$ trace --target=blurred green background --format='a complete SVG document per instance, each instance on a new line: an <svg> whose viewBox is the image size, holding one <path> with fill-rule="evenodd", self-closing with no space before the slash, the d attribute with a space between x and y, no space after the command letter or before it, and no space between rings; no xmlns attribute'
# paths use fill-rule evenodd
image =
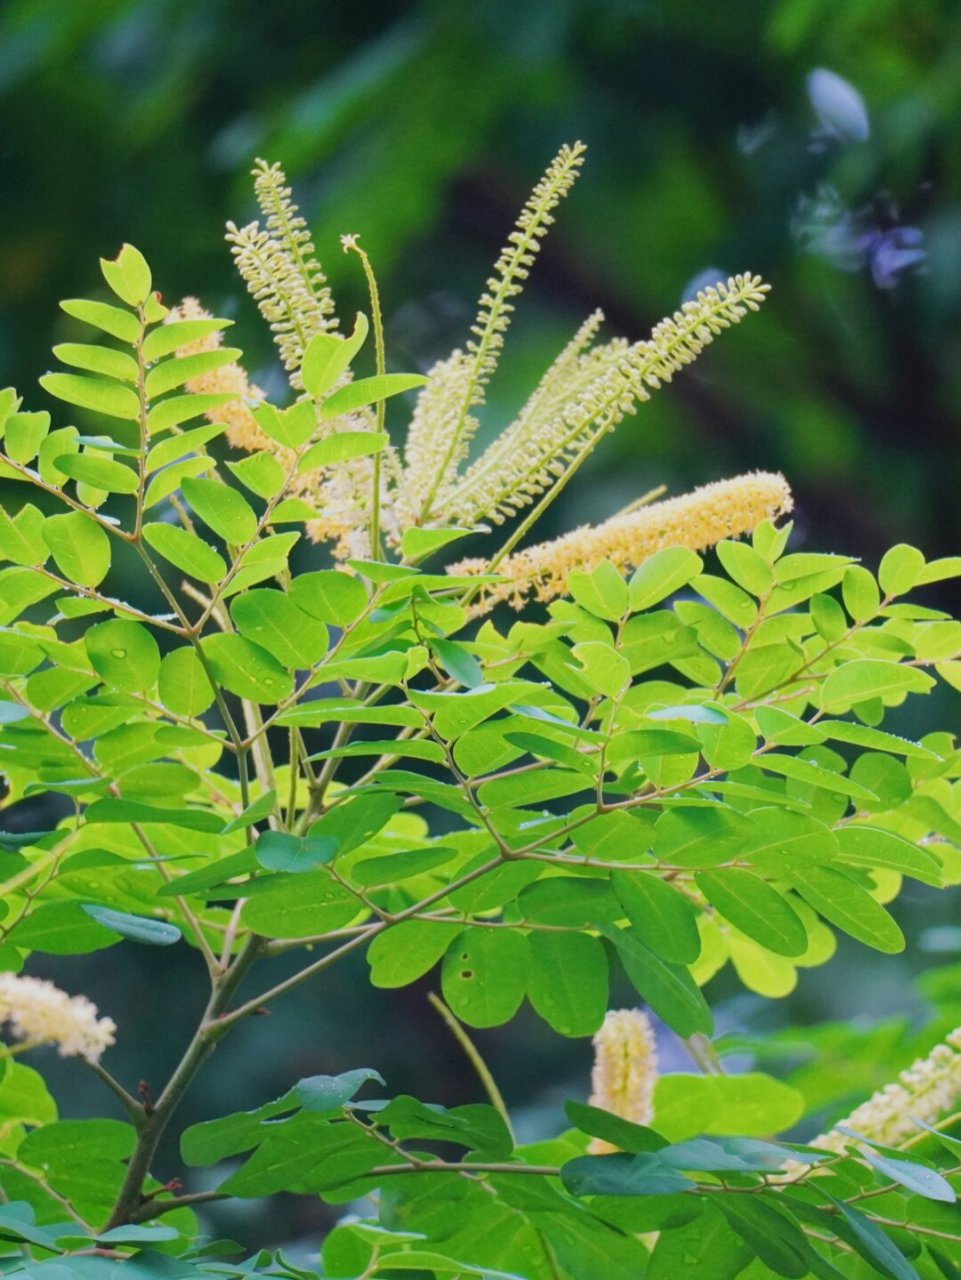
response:
<svg viewBox="0 0 961 1280"><path fill-rule="evenodd" d="M463 341L482 283L529 188L562 142L580 138L590 146L586 173L565 206L529 285L484 420L488 432L502 426L581 318L600 305L613 331L636 339L679 303L692 281L754 269L774 285L768 305L609 438L549 517L544 534L608 514L657 483L675 490L754 467L783 469L795 489L800 542L876 560L894 541L914 541L930 557L961 552L961 507L956 498L961 421L961 7L953 0L754 0L713 6L686 0L352 0L81 0L7 0L0 8L0 385L16 383L31 408L52 407L34 384L66 326L56 301L97 288L97 260L131 239L148 256L167 302L195 293L214 311L233 316L255 380L271 385L272 348L228 261L222 223L254 216L247 170L256 155L283 163L310 219L344 316L365 304L356 262L339 253L338 235L358 231L378 271L395 367L424 367ZM458 1052L419 989L371 993L359 962L238 1033L242 1050L196 1086L186 1120L261 1101L304 1073L377 1066L393 1088L450 1103L477 1093ZM951 899L909 891L897 911L920 946L906 958L878 961L852 945L776 1007L732 992L720 1021L727 1028L924 1012L908 980L938 946L957 951ZM72 961L70 989L89 990L125 1029L113 1065L130 1082L149 1069L156 1082L175 1058L201 994L199 966L132 949ZM586 1091L590 1046L556 1040L532 1018L479 1038L529 1133L559 1122L558 1099ZM894 1034L859 1057L839 1043L852 1091L882 1082L908 1051ZM301 1205L296 1219L218 1223L236 1233L281 1239L317 1231L320 1213ZM52 1063L69 1114L92 1105L70 1068ZM938 707L942 727L958 723L958 703ZM185 964L163 988L157 964Z"/></svg>

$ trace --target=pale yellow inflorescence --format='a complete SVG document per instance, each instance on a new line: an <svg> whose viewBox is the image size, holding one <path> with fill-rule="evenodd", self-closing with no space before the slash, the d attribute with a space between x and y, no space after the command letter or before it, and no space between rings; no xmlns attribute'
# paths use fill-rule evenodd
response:
<svg viewBox="0 0 961 1280"><path fill-rule="evenodd" d="M932 1124L955 1108L961 1096L961 1027L954 1030L923 1059L918 1059L893 1082L885 1086L853 1111L840 1125L866 1139L887 1146L897 1146L920 1131L915 1121ZM835 1128L813 1140L809 1145L841 1154L853 1141Z"/></svg>
<svg viewBox="0 0 961 1280"><path fill-rule="evenodd" d="M186 390L195 394L236 394L236 399L210 409L205 415L209 422L227 424L226 436L231 446L251 451L276 447L257 425L248 402L259 402L265 399L264 391L250 382L246 372L239 364L233 362L191 378L186 384ZM187 320L212 319L211 314L194 297L187 297L169 312L165 322L172 323ZM214 331L177 350L178 358L215 350L222 346L222 334Z"/></svg>
<svg viewBox="0 0 961 1280"><path fill-rule="evenodd" d="M593 1040L595 1055L592 1077L591 1105L638 1124L649 1124L653 1117L653 1095L658 1073L658 1061L655 1036L648 1016L639 1009L609 1011ZM588 1146L591 1154L608 1154L618 1149L604 1140L595 1137Z"/></svg>
<svg viewBox="0 0 961 1280"><path fill-rule="evenodd" d="M475 616L488 612L498 601L506 601L518 609L531 597L545 602L565 593L569 574L574 570L590 570L605 559L621 570L632 569L663 548L679 545L701 551L724 539L749 533L761 522L791 511L794 502L785 478L777 473L756 472L702 486L690 493L619 514L597 526L583 526L551 542L538 544L510 556L495 569L506 581L485 587L472 609ZM483 574L489 572L488 561L473 558L451 566L452 574Z"/></svg>
<svg viewBox="0 0 961 1280"><path fill-rule="evenodd" d="M62 1057L78 1056L96 1064L105 1050L115 1042L116 1024L109 1018L98 1018L96 1007L84 996L71 997L48 981L0 972L0 1023L8 1023L15 1038L30 1045L56 1044Z"/></svg>

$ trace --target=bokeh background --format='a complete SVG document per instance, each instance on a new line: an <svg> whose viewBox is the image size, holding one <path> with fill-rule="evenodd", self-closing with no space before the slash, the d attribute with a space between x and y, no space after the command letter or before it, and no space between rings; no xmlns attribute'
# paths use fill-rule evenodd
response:
<svg viewBox="0 0 961 1280"><path fill-rule="evenodd" d="M712 6L685 0L351 0L82 0L4 0L0 19L0 385L15 383L33 408L51 407L35 384L66 325L56 301L97 288L97 260L130 239L147 254L168 303L188 293L235 320L255 380L271 386L273 350L228 261L222 223L254 215L248 173L255 155L282 162L295 186L345 315L365 304L356 261L339 253L338 235L358 231L378 271L394 367L423 368L463 339L485 276L529 188L562 142L581 138L590 148L585 175L563 208L521 306L484 420L487 432L504 424L578 321L599 305L611 331L638 338L698 284L741 269L761 272L774 286L767 306L610 437L545 522L544 535L610 513L657 483L674 490L755 467L783 469L796 490L799 545L858 554L871 566L891 543L910 540L931 557L961 552L961 7L953 0L755 0ZM239 1032L239 1051L194 1088L186 1120L258 1103L308 1073L377 1066L392 1088L450 1103L476 1096L476 1085L420 987L396 993L371 992L358 961ZM743 1032L801 1022L824 1051L812 1098L843 1059L851 1094L884 1080L922 1030L937 994L944 1017L958 987L950 969L917 992L911 973L958 952L957 895L909 891L896 911L914 939L908 957L879 960L852 946L775 1006L717 986L723 1028ZM199 970L187 959L131 947L71 961L70 987L89 991L125 1029L112 1064L131 1084L149 1069L156 1083L177 1055L202 996ZM559 1123L558 1099L586 1092L590 1047L553 1038L532 1018L478 1038L528 1134ZM246 1239L311 1239L324 1217L310 1205L214 1224ZM50 1062L67 1115L94 1105L71 1070ZM856 1052L843 1025L819 1034L813 1024L829 1020L879 1031ZM954 694L933 712L947 728L960 722ZM950 584L928 602L957 607ZM666 1063L681 1066L677 1050L665 1041Z"/></svg>

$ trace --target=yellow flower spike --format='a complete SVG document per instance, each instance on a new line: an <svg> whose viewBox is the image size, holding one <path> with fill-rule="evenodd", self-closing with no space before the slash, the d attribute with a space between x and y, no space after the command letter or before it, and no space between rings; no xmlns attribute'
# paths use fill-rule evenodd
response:
<svg viewBox="0 0 961 1280"><path fill-rule="evenodd" d="M649 1124L653 1117L653 1094L658 1072L656 1043L650 1020L640 1009L608 1011L601 1027L594 1037L595 1058L592 1077L591 1105L638 1124ZM618 1149L602 1139L593 1138L589 1146L590 1154L608 1154Z"/></svg>

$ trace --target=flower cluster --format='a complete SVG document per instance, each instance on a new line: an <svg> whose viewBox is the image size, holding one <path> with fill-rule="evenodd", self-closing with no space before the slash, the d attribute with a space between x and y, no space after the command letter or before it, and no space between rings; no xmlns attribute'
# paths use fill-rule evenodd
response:
<svg viewBox="0 0 961 1280"><path fill-rule="evenodd" d="M899 1075L898 1080L885 1086L838 1124L870 1141L889 1146L896 1146L918 1133L917 1120L931 1125L954 1108L961 1097L961 1027L954 1030L923 1059L919 1059ZM817 1137L808 1145L842 1154L851 1141L836 1127L827 1133Z"/></svg>
<svg viewBox="0 0 961 1280"><path fill-rule="evenodd" d="M96 1064L105 1050L115 1042L116 1024L109 1018L97 1018L97 1008L84 996L71 997L48 981L0 972L0 1023L8 1023L15 1038L31 1045L56 1044L62 1057L78 1056Z"/></svg>
<svg viewBox="0 0 961 1280"><path fill-rule="evenodd" d="M639 1009L608 1011L601 1027L593 1038L595 1058L592 1074L591 1105L638 1124L649 1124L653 1117L653 1093L657 1079L658 1061L655 1037L648 1016ZM602 1139L593 1138L589 1147L591 1154L608 1154L618 1149Z"/></svg>
<svg viewBox="0 0 961 1280"><path fill-rule="evenodd" d="M590 570L605 559L621 571L635 567L662 548L681 545L700 552L723 539L749 533L760 522L790 511L794 502L785 478L777 473L756 472L702 486L688 494L628 510L597 526L583 526L557 539L532 546L509 557L496 569L505 581L485 587L472 608L475 615L486 613L499 601L507 601L519 609L531 596L543 602L565 593L569 574L575 570ZM490 571L487 560L472 558L451 566L451 574L483 574Z"/></svg>

